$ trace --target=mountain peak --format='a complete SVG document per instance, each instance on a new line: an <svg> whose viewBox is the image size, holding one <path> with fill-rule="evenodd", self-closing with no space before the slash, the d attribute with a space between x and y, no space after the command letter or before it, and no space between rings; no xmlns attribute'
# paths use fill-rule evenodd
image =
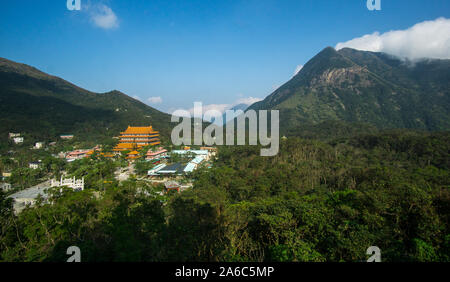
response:
<svg viewBox="0 0 450 282"><path fill-rule="evenodd" d="M284 119L282 126L286 130L290 130L303 123L316 124L330 120L371 124L381 128L412 128L432 130L446 130L450 128L448 104L450 69L450 60L436 61L429 63L417 63L413 68L407 65L401 59L380 53L345 48L338 51L331 47L327 47L320 52L304 65L300 73L283 85L261 102L254 104L249 108L259 110L280 110L280 119ZM423 103L430 103L429 107L424 108Z"/></svg>
<svg viewBox="0 0 450 282"><path fill-rule="evenodd" d="M302 70L301 74L294 77L293 80L297 80L299 84L310 80L314 77L322 74L326 71L330 69L347 68L353 66L354 64L353 62L339 53L332 47L326 47L309 61L305 65Z"/></svg>
<svg viewBox="0 0 450 282"><path fill-rule="evenodd" d="M330 46L327 47L325 47L322 51L318 53L318 55L321 54L333 54L338 52L335 50L336 49Z"/></svg>

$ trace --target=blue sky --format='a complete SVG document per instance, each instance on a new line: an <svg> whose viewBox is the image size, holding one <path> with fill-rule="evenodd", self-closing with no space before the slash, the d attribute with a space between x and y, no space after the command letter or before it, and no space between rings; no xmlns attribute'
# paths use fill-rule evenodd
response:
<svg viewBox="0 0 450 282"><path fill-rule="evenodd" d="M0 15L0 56L33 66L95 92L105 92L116 89L164 111L193 107L193 101L220 106L232 105L240 101L252 101L248 97L263 98L292 77L297 66L302 65L326 46L333 46L377 31L381 34L393 30L406 30L417 23L435 20L440 17L450 18L450 1L446 0L381 0L382 11L368 11L365 0L336 0L332 1L310 0L223 0L217 1L209 0L108 0L81 0L82 11L68 11L65 0L17 0L12 1L2 1Z"/></svg>

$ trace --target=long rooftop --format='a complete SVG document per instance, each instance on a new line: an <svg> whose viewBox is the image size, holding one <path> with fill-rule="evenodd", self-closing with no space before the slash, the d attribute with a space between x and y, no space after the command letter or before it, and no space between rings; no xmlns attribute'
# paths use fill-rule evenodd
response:
<svg viewBox="0 0 450 282"><path fill-rule="evenodd" d="M208 155L209 152L206 150L173 150L171 153L183 155L186 154L203 155Z"/></svg>
<svg viewBox="0 0 450 282"><path fill-rule="evenodd" d="M128 126L128 127L125 132L121 132L121 134L125 135L129 135L140 134L138 135L147 134L153 134L158 133L158 131L154 131L152 126L144 127L134 127Z"/></svg>

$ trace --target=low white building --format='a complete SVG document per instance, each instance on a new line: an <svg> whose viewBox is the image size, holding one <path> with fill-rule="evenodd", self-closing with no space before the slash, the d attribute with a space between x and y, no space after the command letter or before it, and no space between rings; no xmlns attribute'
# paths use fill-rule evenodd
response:
<svg viewBox="0 0 450 282"><path fill-rule="evenodd" d="M32 169L36 169L40 168L41 164L41 162L30 162L29 164L29 168Z"/></svg>
<svg viewBox="0 0 450 282"><path fill-rule="evenodd" d="M16 137L20 137L21 134L19 133L9 133L9 138L11 139Z"/></svg>
<svg viewBox="0 0 450 282"><path fill-rule="evenodd" d="M8 198L12 198L14 200L13 204L13 208L16 214L21 212L27 205L33 206L35 203L37 198L40 196L45 200L48 198L47 189L46 187L41 186L37 185L39 186L32 187L18 192L8 197Z"/></svg>
<svg viewBox="0 0 450 282"><path fill-rule="evenodd" d="M60 135L60 138L65 140L69 140L74 138L74 135L69 135L71 134L67 135Z"/></svg>
<svg viewBox="0 0 450 282"><path fill-rule="evenodd" d="M84 179L80 180L77 180L74 178L65 179L61 178L61 181L56 181L54 180L45 182L30 188L20 191L7 197L14 200L13 205L14 210L16 214L21 212L28 205L32 206L35 204L38 197L42 197L44 201L48 203L49 194L47 190L51 187L56 187L67 186L76 190L84 190Z"/></svg>
<svg viewBox="0 0 450 282"><path fill-rule="evenodd" d="M13 141L15 144L19 144L24 142L24 138L22 137L15 137L14 136Z"/></svg>
<svg viewBox="0 0 450 282"><path fill-rule="evenodd" d="M203 155L198 155L188 163L184 169L185 174L186 173L190 173L197 169L199 166L207 157Z"/></svg>
<svg viewBox="0 0 450 282"><path fill-rule="evenodd" d="M159 170L161 170L166 167L166 164L159 164L153 168L152 169L148 171L148 176L156 176L159 174L157 174Z"/></svg>
<svg viewBox="0 0 450 282"><path fill-rule="evenodd" d="M36 142L34 147L32 148L37 149L42 149L44 145L44 143L42 142Z"/></svg>
<svg viewBox="0 0 450 282"><path fill-rule="evenodd" d="M84 190L84 176L82 179L78 179L78 181L75 177L71 178L63 178L62 175L60 180L61 181L59 181L52 179L51 182L51 187L59 187L66 186L75 190Z"/></svg>
<svg viewBox="0 0 450 282"><path fill-rule="evenodd" d="M209 151L207 150L174 150L171 152L172 154L185 155L200 156L204 156L205 158L205 160L209 160L209 159L211 155Z"/></svg>
<svg viewBox="0 0 450 282"><path fill-rule="evenodd" d="M9 189L10 191L12 187L11 184L7 183L0 183L0 190L4 191L5 192L9 191Z"/></svg>
<svg viewBox="0 0 450 282"><path fill-rule="evenodd" d="M201 147L200 150L204 150L208 151L209 158L215 157L216 156L218 151L216 147Z"/></svg>

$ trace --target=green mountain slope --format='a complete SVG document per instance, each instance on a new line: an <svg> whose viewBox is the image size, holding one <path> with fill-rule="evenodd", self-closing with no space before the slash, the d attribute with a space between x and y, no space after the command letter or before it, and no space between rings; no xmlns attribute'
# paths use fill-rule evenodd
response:
<svg viewBox="0 0 450 282"><path fill-rule="evenodd" d="M450 130L450 60L437 60L425 59L418 62L411 62L398 59L383 53L379 53L359 51L347 48L337 51L329 46L307 63L299 73L269 96L263 101L253 104L249 109L275 109L280 110L280 126L283 133L290 133L300 130L306 126L316 125L331 121L337 121L348 123L369 124L381 129L392 128L403 128L433 130Z"/></svg>
<svg viewBox="0 0 450 282"><path fill-rule="evenodd" d="M160 131L163 137L169 138L170 130L170 116L146 105L118 91L113 91L101 94L90 92L68 82L60 78L48 75L32 67L0 58L0 132L3 138L9 132L23 132L41 138L50 139L61 134L73 134L87 138L97 138L107 136L115 136L129 125L141 126L150 124Z"/></svg>

